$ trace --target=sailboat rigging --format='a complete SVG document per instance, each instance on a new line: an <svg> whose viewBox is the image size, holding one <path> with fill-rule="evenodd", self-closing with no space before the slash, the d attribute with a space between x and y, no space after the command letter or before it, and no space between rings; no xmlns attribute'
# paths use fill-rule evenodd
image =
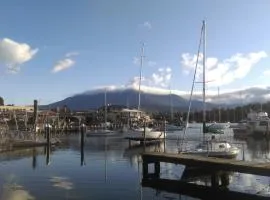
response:
<svg viewBox="0 0 270 200"><path fill-rule="evenodd" d="M210 141L206 141L205 137L205 133L212 132L211 130L212 126L206 126L206 103L205 86L206 80L205 82L206 64L206 24L204 20L203 22L201 32L197 57L195 68L192 85L190 97L189 101L189 105L187 117L186 122L186 128L185 128L182 140L181 145L180 153L192 154L204 156L215 157L233 158L237 156L239 152L239 149L235 147L232 147L228 142L224 141L216 141L214 137L212 135L212 139ZM200 50L201 44L203 41L203 122L203 142L197 146L197 148L193 151L189 151L183 152L182 149L184 140L188 126L191 104L192 97L196 75L198 64L200 54Z"/></svg>
<svg viewBox="0 0 270 200"><path fill-rule="evenodd" d="M143 137L147 139L164 139L166 134L165 131L155 130L154 130L151 128L146 127L146 122L144 118L143 121L144 127L133 127L129 134L130 134L134 137ZM140 70L139 85L138 102L138 111L140 114L140 118L141 116L141 89L142 73L144 54L144 43L142 43L140 61Z"/></svg>
<svg viewBox="0 0 270 200"><path fill-rule="evenodd" d="M142 73L143 62L144 54L144 43L142 43L141 51L140 62L140 73L139 82L139 86L138 101L138 109L140 112L141 102L141 89Z"/></svg>

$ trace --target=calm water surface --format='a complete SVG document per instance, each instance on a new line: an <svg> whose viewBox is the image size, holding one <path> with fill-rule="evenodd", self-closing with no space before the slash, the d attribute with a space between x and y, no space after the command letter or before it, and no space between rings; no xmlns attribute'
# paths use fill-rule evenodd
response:
<svg viewBox="0 0 270 200"><path fill-rule="evenodd" d="M50 150L50 156L46 155L46 148L41 148L29 149L6 153L0 155L0 200L21 200L36 199L40 200L89 199L167 199L195 199L191 197L177 194L173 194L141 186L142 171L140 155L143 151L177 152L177 143L176 139L180 133L171 133L165 143L144 147L129 147L128 141L122 138L121 135L112 137L89 137L85 138L85 145L83 155L81 154L80 141L80 136L72 136L64 139L65 144ZM243 191L249 193L270 196L270 178L237 173L229 173L229 190ZM245 150L238 155L237 159L261 162L270 162L270 154L269 152L270 142L265 140L257 141L250 139L243 141L238 141L232 137L231 131L228 131L223 137L233 142L245 143L243 144L236 144L241 148ZM180 165L168 164L162 164L161 169L161 176L172 179L179 180L183 174L183 169ZM192 148L200 139L199 129L190 129L187 135L187 140L197 140L185 143L185 148ZM198 184L209 185L210 178L206 176L191 179Z"/></svg>

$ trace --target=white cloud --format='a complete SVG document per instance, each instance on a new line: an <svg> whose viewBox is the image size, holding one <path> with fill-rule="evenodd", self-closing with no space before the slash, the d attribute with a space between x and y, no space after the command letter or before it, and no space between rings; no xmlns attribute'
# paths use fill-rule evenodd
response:
<svg viewBox="0 0 270 200"><path fill-rule="evenodd" d="M214 104L233 105L238 104L238 105L251 103L254 102L265 102L270 100L270 86L264 85L259 85L255 86L248 86L244 88L232 89L220 89L220 95L218 96L218 90L206 90L206 96L207 97L206 101ZM144 77L142 79L141 91L154 94L160 94L166 95L171 93L179 96L187 100L189 100L190 95L190 91L183 91L175 89L163 88L159 86L154 86L149 84L150 80ZM128 84L119 86L115 85L105 86L94 87L92 91L88 91L85 93L92 93L104 91L106 87L106 89L111 91L115 91L119 90L122 91L126 89L130 89L139 90L139 77L134 77ZM192 99L194 100L198 100L202 101L202 91L195 90Z"/></svg>
<svg viewBox="0 0 270 200"><path fill-rule="evenodd" d="M69 58L65 58L65 59L58 61L52 70L52 73L56 73L67 69L71 67L75 64L75 61Z"/></svg>
<svg viewBox="0 0 270 200"><path fill-rule="evenodd" d="M165 67L167 68L159 68L158 71L152 74L152 82L154 86L168 87L166 86L168 86L171 79L172 73L171 73L172 71L170 67Z"/></svg>
<svg viewBox="0 0 270 200"><path fill-rule="evenodd" d="M167 68L160 68L149 77L142 77L141 81L141 85L143 85L155 87L168 87L170 81L172 76L172 71L170 67L165 67ZM139 84L139 77L134 77L128 84L132 85L136 87L137 86L138 88Z"/></svg>
<svg viewBox="0 0 270 200"><path fill-rule="evenodd" d="M79 52L73 51L74 52L70 52L65 55L65 57L70 57L79 55Z"/></svg>
<svg viewBox="0 0 270 200"><path fill-rule="evenodd" d="M38 49L32 49L28 44L24 43L19 43L7 38L3 38L5 39L0 40L0 63L7 67L7 71L11 73L16 73L20 71L20 69L21 65L30 60L31 60L38 51Z"/></svg>
<svg viewBox="0 0 270 200"><path fill-rule="evenodd" d="M145 21L143 24L144 27L150 30L151 28L152 30L152 26L150 22L149 21Z"/></svg>
<svg viewBox="0 0 270 200"><path fill-rule="evenodd" d="M244 78L258 62L262 59L267 57L266 52L262 51L253 53L245 54L236 54L229 58L224 60L220 61L216 58L212 57L207 58L206 63L206 81L210 81L209 86L217 86L226 85L238 79ZM181 63L183 67L183 73L186 74L193 73L195 68L196 60L196 55L191 55L188 53L184 53L186 54L182 54L182 58ZM199 59L197 75L197 79L201 79L202 71L202 64L203 56L204 55L200 54Z"/></svg>

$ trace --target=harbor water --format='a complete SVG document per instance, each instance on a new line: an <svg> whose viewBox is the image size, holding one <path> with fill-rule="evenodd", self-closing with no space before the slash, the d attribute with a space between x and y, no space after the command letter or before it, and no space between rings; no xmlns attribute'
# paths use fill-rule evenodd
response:
<svg viewBox="0 0 270 200"><path fill-rule="evenodd" d="M41 200L94 199L102 200L109 199L127 199L131 200L144 199L194 199L192 194L188 195L174 194L152 188L143 187L141 184L142 176L142 166L140 154L144 152L156 151L161 152L172 152L177 153L182 132L175 132L173 133L168 133L166 141L161 143L144 146L140 146L136 144L130 144L120 133L116 135L107 137L94 136L85 138L84 148L82 149L80 145L80 134L69 136L62 138L63 144L49 149L45 147L32 148L2 153L0 155L0 200L28 200L32 199ZM241 151L236 159L259 162L270 162L270 141L265 139L257 140L250 138L243 140L238 140L234 138L231 130L229 130L219 139L226 139L233 143L241 149ZM227 190L237 191L264 196L270 196L270 177L265 177L231 172L227 174L229 182L227 186ZM184 168L183 166L165 163L161 164L161 176L176 180L182 179ZM200 129L201 125L195 124L187 132L183 148L192 148L199 143L202 137ZM209 176L204 174L192 178L188 181L203 185L210 185L211 182Z"/></svg>

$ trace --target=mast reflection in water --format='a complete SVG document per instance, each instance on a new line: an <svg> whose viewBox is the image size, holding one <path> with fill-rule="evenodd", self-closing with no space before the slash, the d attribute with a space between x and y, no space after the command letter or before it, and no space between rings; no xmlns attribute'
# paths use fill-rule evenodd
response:
<svg viewBox="0 0 270 200"><path fill-rule="evenodd" d="M80 134L63 138L60 146L44 147L7 152L0 154L0 186L2 190L9 191L13 193L5 192L5 196L0 198L9 200L6 195L13 195L17 192L21 192L27 197L20 197L19 200L25 200L30 197L36 199L50 199L52 200L71 199L152 199L158 197L158 199L193 199L194 195L203 193L204 189L199 188L209 186L215 182L217 189L221 187L225 190L234 191L243 191L247 193L256 194L269 197L269 187L270 179L267 177L263 177L248 175L237 173L229 173L219 172L215 178L207 172L193 170L191 169L184 172L184 168L179 165L169 164L162 163L160 179L172 179L177 182L155 181L155 187L148 182L142 181L142 166L140 153L147 151L172 152L178 152L177 141L172 139L167 141L165 146L163 142L156 144L143 146L137 145L133 145L129 146L129 142L120 135L108 137L88 137L82 138ZM250 139L245 142L245 159L250 160L254 160L262 162L269 161L269 141L264 140L260 141ZM191 137L196 138L198 142L190 142L190 146L196 145L199 141L198 134L193 134L187 134ZM199 185L195 187L188 185L179 185L179 180L185 180L186 183L191 184L195 183ZM217 198L212 191L208 190L208 199ZM177 138L178 133L170 133L169 138ZM179 189L177 193L171 190L175 187ZM195 198L205 198L203 194ZM242 159L241 153L237 159ZM163 184L169 186L164 189ZM178 188L185 188L187 190L181 190Z"/></svg>

